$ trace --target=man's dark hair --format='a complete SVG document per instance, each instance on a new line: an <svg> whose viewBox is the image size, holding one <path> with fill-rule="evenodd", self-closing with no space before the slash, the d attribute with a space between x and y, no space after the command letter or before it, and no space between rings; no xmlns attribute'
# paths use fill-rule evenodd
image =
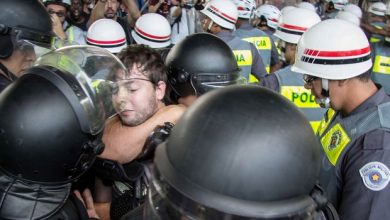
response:
<svg viewBox="0 0 390 220"><path fill-rule="evenodd" d="M160 54L155 50L145 45L132 44L134 45L130 45L119 53L117 56L122 61L126 68L131 69L134 64L141 70L143 75L145 75L155 86L160 81L167 83L167 73L165 65L162 59ZM169 85L166 88L166 94L169 94ZM168 98L163 98L165 103L169 102Z"/></svg>
<svg viewBox="0 0 390 220"><path fill-rule="evenodd" d="M126 68L131 69L135 63L142 72L152 83L156 84L160 81L167 82L167 78L166 69L163 61L159 53L155 50L147 46L143 45L130 45L118 54L118 58L122 61Z"/></svg>
<svg viewBox="0 0 390 220"><path fill-rule="evenodd" d="M371 79L372 72L370 67L370 69L369 70L357 76L357 78L361 81L366 82L370 81L368 80Z"/></svg>

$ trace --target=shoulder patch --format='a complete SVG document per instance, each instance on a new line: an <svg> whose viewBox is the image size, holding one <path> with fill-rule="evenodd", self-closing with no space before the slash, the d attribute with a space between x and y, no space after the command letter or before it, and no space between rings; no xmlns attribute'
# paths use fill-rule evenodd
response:
<svg viewBox="0 0 390 220"><path fill-rule="evenodd" d="M388 184L390 180L390 171L388 167L384 164L380 162L374 161L375 162L370 162L364 165L359 171L361 176L363 180L364 185L369 189L375 191L379 191L385 188Z"/></svg>

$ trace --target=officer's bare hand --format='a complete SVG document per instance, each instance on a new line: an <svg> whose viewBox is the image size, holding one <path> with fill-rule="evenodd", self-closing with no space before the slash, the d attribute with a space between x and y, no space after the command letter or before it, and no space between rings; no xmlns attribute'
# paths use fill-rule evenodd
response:
<svg viewBox="0 0 390 220"><path fill-rule="evenodd" d="M89 218L100 219L100 218L98 215L94 206L93 198L90 190L89 189L85 189L82 194L82 196L78 190L75 190L74 193L78 199L82 202L86 209L88 214Z"/></svg>

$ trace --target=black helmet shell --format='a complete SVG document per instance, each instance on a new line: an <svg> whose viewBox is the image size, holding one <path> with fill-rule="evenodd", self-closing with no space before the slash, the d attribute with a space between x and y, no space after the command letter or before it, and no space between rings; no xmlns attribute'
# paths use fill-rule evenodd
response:
<svg viewBox="0 0 390 220"><path fill-rule="evenodd" d="M80 124L80 112L77 107L80 103L78 98L86 97L77 82L69 73L65 73L50 67L35 67L30 69L20 78L4 90L0 95L0 169L19 179L36 183L64 183L72 181L86 171L92 164L97 154L101 153L103 147L99 142L99 135L92 135L82 131Z"/></svg>
<svg viewBox="0 0 390 220"><path fill-rule="evenodd" d="M315 185L320 166L320 145L304 115L291 103L280 95L270 90L253 86L233 86L211 92L199 98L195 104L189 108L174 128L167 142L157 148L155 160L155 164L159 177L183 196L201 205L215 209L221 212L248 217L265 218L293 216L314 208L315 204L311 198L310 193Z"/></svg>
<svg viewBox="0 0 390 220"><path fill-rule="evenodd" d="M181 97L194 94L195 95L200 95L208 91L214 87L221 87L226 85L235 84L239 77L239 69L233 53L229 46L221 39L213 35L206 33L199 33L188 36L173 47L168 54L165 63L168 68L168 79L175 92Z"/></svg>

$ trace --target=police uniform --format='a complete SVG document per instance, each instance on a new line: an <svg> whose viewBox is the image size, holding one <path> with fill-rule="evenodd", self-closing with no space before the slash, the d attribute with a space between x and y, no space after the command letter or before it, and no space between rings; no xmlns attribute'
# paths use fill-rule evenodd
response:
<svg viewBox="0 0 390 220"><path fill-rule="evenodd" d="M258 79L265 76L267 73L263 62L257 50L253 44L242 40L234 35L230 32L220 32L216 35L226 42L232 50L236 58L238 66L240 67L242 76L248 80L251 73Z"/></svg>
<svg viewBox="0 0 390 220"><path fill-rule="evenodd" d="M317 104L314 97L309 90L305 89L302 74L291 71L291 65L278 71L273 74L267 75L259 84L263 86L271 89L278 92L295 104L305 115L309 121L314 131L316 131L318 126L326 111Z"/></svg>
<svg viewBox="0 0 390 220"><path fill-rule="evenodd" d="M382 35L373 33L372 35L371 33L370 39L370 43L374 44L376 43L383 42L384 40L384 36ZM381 30L384 28L385 24L384 22L371 22L373 23L369 23L373 26L378 29L382 29Z"/></svg>
<svg viewBox="0 0 390 220"><path fill-rule="evenodd" d="M243 40L253 43L258 51L266 67L266 70L269 74L270 68L270 66L277 64L279 61L278 53L276 49L276 47L272 39L264 32L256 28L254 28L247 22L248 23L243 23L237 30L233 32L234 35L242 39Z"/></svg>
<svg viewBox="0 0 390 220"><path fill-rule="evenodd" d="M374 58L373 62L372 75L372 80L377 83L380 83L383 87L386 93L390 94L390 42L384 41L380 42L373 45L374 54L376 54L372 57Z"/></svg>
<svg viewBox="0 0 390 220"><path fill-rule="evenodd" d="M388 207L388 201L390 197L390 187L387 185L390 180L390 121L389 117L390 111L390 98L381 87L377 92L361 104L348 116L343 116L341 112L334 112L331 108L327 113L318 130L317 134L322 144L323 150L323 155L321 169L320 182L327 192L330 200L335 206L340 215L341 219L390 219L390 210Z"/></svg>

